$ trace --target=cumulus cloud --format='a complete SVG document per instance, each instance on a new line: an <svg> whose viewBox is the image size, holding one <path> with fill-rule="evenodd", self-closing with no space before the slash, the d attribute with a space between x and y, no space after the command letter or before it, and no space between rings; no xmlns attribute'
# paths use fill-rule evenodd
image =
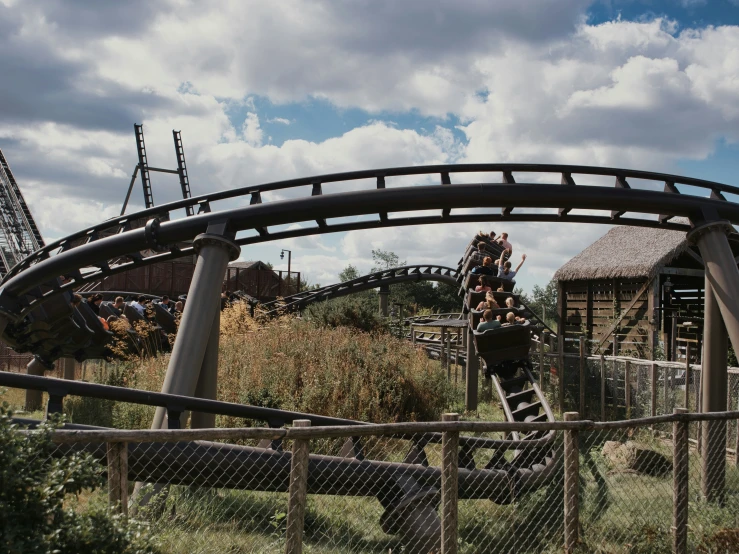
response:
<svg viewBox="0 0 739 554"><path fill-rule="evenodd" d="M5 75L0 94L0 141L47 235L60 235L117 213L136 160L131 123L144 122L150 164L162 167L175 167L171 129L182 130L193 194L294 177L376 167L462 162L536 162L585 164L676 171L680 160L707 158L719 139L731 144L739 140L739 26L684 29L667 19L586 24L587 0L533 0L502 2L434 0L334 2L222 2L216 7L204 2L163 2L129 9L106 3L31 0L0 4L0 74ZM479 224L354 232L337 239L312 237L291 242L305 270L325 284L349 262L369 270L371 247L395 250L410 262L456 263L461 249ZM254 96L266 97L274 106L319 98L336 107L366 111L367 122L320 140L302 134L272 145L261 122L285 126L283 133L297 132L300 121L260 113ZM530 257L523 278L541 280L606 229L596 226L510 225ZM177 199L181 192L175 176L152 175L156 203ZM389 123L410 116L437 116L425 130ZM85 213L57 218L50 207L60 201ZM365 182L323 187L326 192L373 186ZM286 191L269 195L268 201L303 193ZM137 183L131 208L141 207L141 195ZM403 184L427 184L429 180L410 178Z"/></svg>

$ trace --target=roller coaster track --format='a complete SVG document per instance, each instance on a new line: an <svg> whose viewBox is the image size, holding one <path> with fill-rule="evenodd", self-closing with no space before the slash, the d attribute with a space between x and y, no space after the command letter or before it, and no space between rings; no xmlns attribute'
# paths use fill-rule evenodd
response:
<svg viewBox="0 0 739 554"><path fill-rule="evenodd" d="M185 199L112 219L41 247L9 270L0 293L0 311L11 320L18 320L50 296L80 287L84 283L139 266L194 254L188 242L214 224L225 224L239 246L293 237L362 229L459 222L504 221L544 221L598 223L654 227L690 231L690 224L671 221L674 216L688 217L691 221L722 219L739 224L739 205L725 195L739 195L739 187L679 176L622 169L575 166L523 164L468 164L381 169L335 174L257 185ZM469 173L503 173L504 181L451 184ZM348 180L366 189L349 192L327 192ZM392 182L394 177L417 176L421 184L401 187ZM233 207L235 198L250 204L216 211L217 201ZM131 229L131 220L150 219L145 228ZM194 217L180 217L188 206L199 209ZM584 177L581 182L598 178L598 184L576 184L575 175ZM343 218L372 215L378 217L347 222ZM299 228L269 229L278 226L303 222ZM431 176L437 176L441 185L425 185ZM536 178L516 183L515 174ZM477 214L468 211L498 207L499 213L489 210ZM603 186L603 177L613 179L613 185ZM80 269L89 266L95 269L82 275ZM405 213L434 210L436 214ZM549 183L535 182L556 175ZM54 280L64 275L64 282ZM589 213L572 213L583 209Z"/></svg>
<svg viewBox="0 0 739 554"><path fill-rule="evenodd" d="M347 281L330 285L316 289L302 292L260 305L267 314L271 314L282 311L300 310L312 303L332 299L373 289L408 282L433 281L453 285L457 284L458 271L448 267L431 264L419 264L383 270L375 272Z"/></svg>

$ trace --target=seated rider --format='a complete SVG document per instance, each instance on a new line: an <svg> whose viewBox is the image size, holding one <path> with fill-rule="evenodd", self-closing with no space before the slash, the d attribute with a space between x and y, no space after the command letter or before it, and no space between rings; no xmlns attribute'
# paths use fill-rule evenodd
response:
<svg viewBox="0 0 739 554"><path fill-rule="evenodd" d="M478 311L486 309L490 310L494 309L498 309L501 307L497 303L494 297L492 292L487 292L485 300L479 303L476 309Z"/></svg>
<svg viewBox="0 0 739 554"><path fill-rule="evenodd" d="M486 275L480 275L479 280L478 278L479 285L475 287L475 292L491 292L492 288L489 285Z"/></svg>
<svg viewBox="0 0 739 554"><path fill-rule="evenodd" d="M512 280L518 272L526 259L526 254L523 254L521 261L515 270L511 270L511 261L504 261L504 256L506 252L505 250L497 262L498 267L498 271L497 276L504 279Z"/></svg>
<svg viewBox="0 0 739 554"><path fill-rule="evenodd" d="M512 309L515 307L515 302L513 298L514 297L507 297L505 301L506 307Z"/></svg>
<svg viewBox="0 0 739 554"><path fill-rule="evenodd" d="M496 242L500 245L503 246L504 250L508 250L508 255L512 254L512 246L510 242L508 240L508 233L503 232Z"/></svg>
<svg viewBox="0 0 739 554"><path fill-rule="evenodd" d="M472 274L492 275L496 274L493 268L493 261L491 257L488 256L483 259L483 265L474 267L471 271Z"/></svg>
<svg viewBox="0 0 739 554"><path fill-rule="evenodd" d="M503 326L508 326L516 324L516 317L514 313L509 311L506 315L506 323L503 324Z"/></svg>
<svg viewBox="0 0 739 554"><path fill-rule="evenodd" d="M483 312L483 320L478 324L477 329L478 332L483 332L492 329L496 329L501 327L501 322L493 318L492 310L488 309Z"/></svg>

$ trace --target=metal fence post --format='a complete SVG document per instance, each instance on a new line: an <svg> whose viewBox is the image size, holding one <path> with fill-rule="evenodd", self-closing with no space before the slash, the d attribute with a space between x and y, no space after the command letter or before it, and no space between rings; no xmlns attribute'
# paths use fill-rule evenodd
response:
<svg viewBox="0 0 739 554"><path fill-rule="evenodd" d="M585 395L586 391L585 372L585 337L580 335L579 340L579 411L580 414L585 414Z"/></svg>
<svg viewBox="0 0 739 554"><path fill-rule="evenodd" d="M293 442L289 483L285 554L300 554L302 550L302 543L307 495L307 485L310 441L306 439L295 439ZM293 420L293 427L303 428L311 425L310 420Z"/></svg>
<svg viewBox="0 0 739 554"><path fill-rule="evenodd" d="M107 444L107 457L108 489L109 505L111 510L118 513L122 513L124 516L128 516L128 444L124 442L111 442Z"/></svg>
<svg viewBox="0 0 739 554"><path fill-rule="evenodd" d="M688 498L689 460L688 421L674 421L673 426L673 522L672 526L673 534L673 552L677 554L687 554ZM673 414L687 414L688 410L684 408L675 408Z"/></svg>
<svg viewBox="0 0 739 554"><path fill-rule="evenodd" d="M690 385L689 385L691 377L690 358L691 350L690 343L686 343L686 347L685 352L686 352L685 373L685 403L684 407L689 410L690 404L689 405L690 393Z"/></svg>
<svg viewBox="0 0 739 554"><path fill-rule="evenodd" d="M445 431L442 435L442 474L441 478L442 530L442 554L456 554L458 539L458 463L459 441L459 431ZM442 415L442 422L454 422L459 421L459 415L455 413L446 413Z"/></svg>
<svg viewBox="0 0 739 554"><path fill-rule="evenodd" d="M606 377L605 358L603 353L601 353L600 358L600 376L601 382L600 387L601 409L601 420L604 421L606 420Z"/></svg>
<svg viewBox="0 0 739 554"><path fill-rule="evenodd" d="M543 377L545 369L545 347L548 340L549 331L543 331L540 337L540 364L539 385L540 389L543 389Z"/></svg>
<svg viewBox="0 0 739 554"><path fill-rule="evenodd" d="M564 334L560 334L558 337L558 350L559 360L558 383L558 404L560 413L563 413L565 408L564 396L565 386L564 388L565 366L564 350L565 346Z"/></svg>
<svg viewBox="0 0 739 554"><path fill-rule="evenodd" d="M657 416L657 365L654 363L650 363L650 413L652 417Z"/></svg>
<svg viewBox="0 0 739 554"><path fill-rule="evenodd" d="M579 459L578 430L568 430L564 430L564 528L565 550L568 554L574 552L578 541L579 511ZM574 422L579 420L579 414L575 412L565 412L564 421Z"/></svg>
<svg viewBox="0 0 739 554"><path fill-rule="evenodd" d="M630 361L626 360L625 363L624 377L625 383L625 402L626 418L629 419L631 418L631 366Z"/></svg>

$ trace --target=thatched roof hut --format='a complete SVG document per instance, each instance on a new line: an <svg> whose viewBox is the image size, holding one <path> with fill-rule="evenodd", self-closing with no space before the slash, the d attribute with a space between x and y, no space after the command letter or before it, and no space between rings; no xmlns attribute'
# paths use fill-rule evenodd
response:
<svg viewBox="0 0 739 554"><path fill-rule="evenodd" d="M559 281L598 279L653 277L687 251L689 246L684 232L662 229L630 227L623 226L611 229L607 234L574 257L564 265L555 273L554 278Z"/></svg>
<svg viewBox="0 0 739 554"><path fill-rule="evenodd" d="M595 350L611 353L628 351L650 359L662 347L671 360L675 355L680 322L690 319L700 325L692 331L692 337L699 337L703 314L703 263L697 250L689 244L683 232L661 229L619 226L615 227L560 268L554 276L558 283L558 316L563 336L568 339L585 335L594 342ZM660 331L663 339L660 345Z"/></svg>

